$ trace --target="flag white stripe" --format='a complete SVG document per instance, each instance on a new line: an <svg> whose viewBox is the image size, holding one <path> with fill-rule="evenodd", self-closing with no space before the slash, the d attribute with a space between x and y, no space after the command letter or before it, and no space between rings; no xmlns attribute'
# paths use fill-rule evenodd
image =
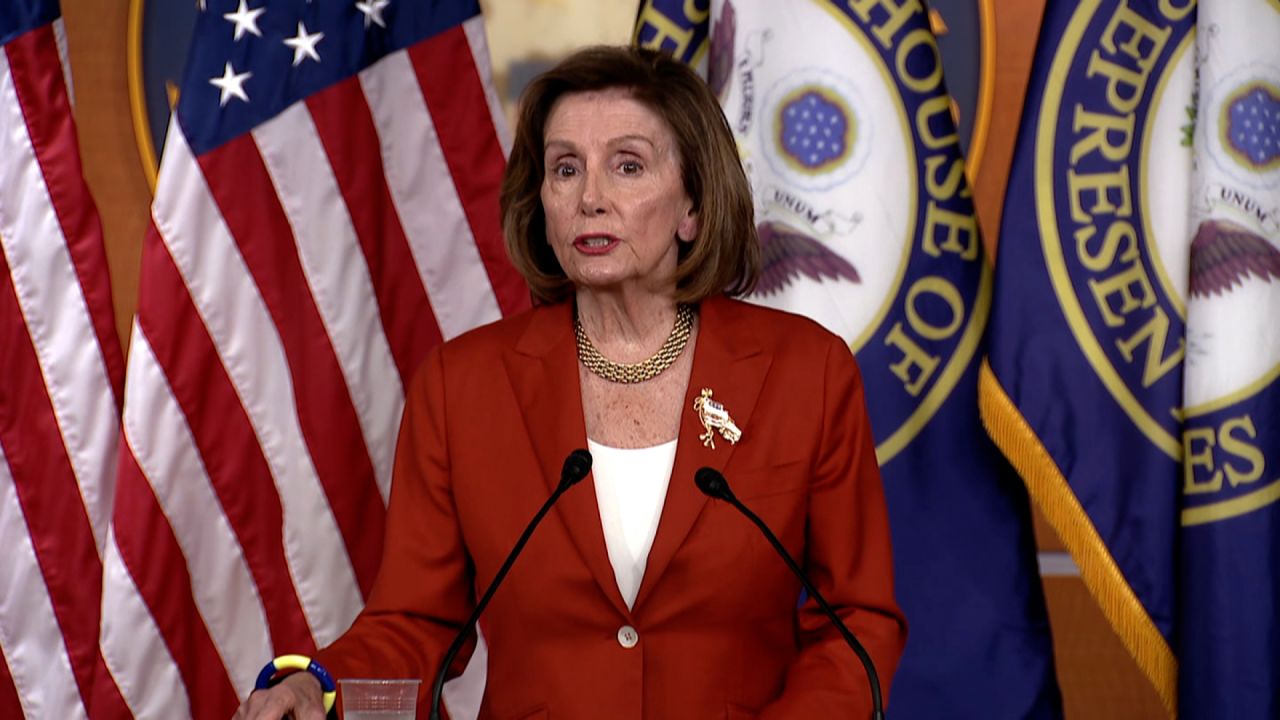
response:
<svg viewBox="0 0 1280 720"><path fill-rule="evenodd" d="M59 16L52 25L52 29L58 53L58 57L63 76L69 103L74 108L75 102L73 80L70 66L66 32L63 19Z"/></svg>
<svg viewBox="0 0 1280 720"><path fill-rule="evenodd" d="M314 123L304 103L298 103L252 132L294 235L303 271L341 368L372 462L384 505L389 495L394 446L404 397L398 371L383 329L371 277L353 224Z"/></svg>
<svg viewBox="0 0 1280 720"><path fill-rule="evenodd" d="M463 28L484 89L485 96L494 130L502 148L504 159L510 156L512 139L501 104L492 80L492 64L482 16L478 15L463 23Z"/></svg>
<svg viewBox="0 0 1280 720"><path fill-rule="evenodd" d="M232 527L224 515L182 411L174 396L145 336L135 325L129 356L130 382L126 389L124 435L144 476L150 480L156 499L176 537L191 576L193 598L221 658L233 660L226 664L229 676L238 690L252 686L257 668L234 662L236 658L273 656L265 609ZM170 441L158 446L142 447L136 442L155 426L168 428Z"/></svg>
<svg viewBox="0 0 1280 720"><path fill-rule="evenodd" d="M297 416L292 381L281 339L184 138L173 121L166 144L158 193L153 205L153 217L215 345L268 462L283 507L285 552L291 575L313 636L322 644L348 627L363 603L346 548L305 443ZM171 441L159 431L150 436L161 442Z"/></svg>
<svg viewBox="0 0 1280 720"><path fill-rule="evenodd" d="M447 340L471 328L502 317L447 164L411 62L406 52L397 52L359 74L378 133L389 189L443 337Z"/></svg>
<svg viewBox="0 0 1280 720"><path fill-rule="evenodd" d="M0 650L8 666L26 716L30 718L82 718L86 716L66 649L18 500L15 484L2 447L0 447L0 546L3 558L0 562Z"/></svg>
<svg viewBox="0 0 1280 720"><path fill-rule="evenodd" d="M100 556L110 515L118 427L116 405L83 292L76 273L21 111L6 57L0 51L0 159L0 237L14 287L93 531L97 551Z"/></svg>
<svg viewBox="0 0 1280 720"><path fill-rule="evenodd" d="M136 718L182 717L190 705L188 694L177 666L151 614L120 556L113 528L108 537L107 549L103 561L104 575L102 609L104 621L101 628L100 643L105 664L126 703Z"/></svg>

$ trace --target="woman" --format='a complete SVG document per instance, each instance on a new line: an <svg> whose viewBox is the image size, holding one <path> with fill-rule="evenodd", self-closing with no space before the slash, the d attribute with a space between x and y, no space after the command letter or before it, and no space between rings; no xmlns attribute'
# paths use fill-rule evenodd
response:
<svg viewBox="0 0 1280 720"><path fill-rule="evenodd" d="M394 475L383 567L367 606L348 633L316 656L336 677L419 677L425 694L445 649L533 514L556 485L565 454L588 444L595 459L591 482L569 490L534 535L480 622L490 649L482 718L783 718L866 717L871 707L867 679L858 660L810 600L796 608L800 585L755 529L729 505L707 500L693 485L694 472L705 465L722 470L739 497L770 525L873 657L886 690L905 641L905 622L893 599L887 517L857 368L846 344L808 320L727 299L750 289L760 268L750 193L729 128L706 84L677 61L639 49L594 48L577 53L533 82L526 94L501 195L507 248L540 303L533 310L468 333L434 351L409 389ZM291 709L302 720L321 717L318 681L303 673L247 700L240 716L272 719Z"/></svg>

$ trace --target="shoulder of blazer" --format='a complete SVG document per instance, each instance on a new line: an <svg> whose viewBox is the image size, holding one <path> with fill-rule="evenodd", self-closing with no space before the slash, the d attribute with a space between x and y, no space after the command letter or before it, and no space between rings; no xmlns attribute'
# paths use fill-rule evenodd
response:
<svg viewBox="0 0 1280 720"><path fill-rule="evenodd" d="M503 354L523 344L529 345L529 338L535 338L533 345L545 345L548 351L558 340L554 338L556 326L563 326L563 334L572 339L571 307L567 302L555 305L538 306L472 329L432 348L415 370L405 391L411 394L424 392L431 366L439 373L446 367L456 370L462 368L492 370L485 364L497 361Z"/></svg>
<svg viewBox="0 0 1280 720"><path fill-rule="evenodd" d="M701 310L706 331L725 336L722 341L731 346L754 345L775 355L787 356L796 353L811 354L817 352L824 353L835 344L848 349L847 344L839 337L808 317L717 295L703 302Z"/></svg>
<svg viewBox="0 0 1280 720"><path fill-rule="evenodd" d="M487 354L514 349L530 354L541 354L561 340L563 336L572 334L572 305L568 301L550 305L540 305L470 330L448 341L441 346L441 352L448 358L473 357L477 354Z"/></svg>

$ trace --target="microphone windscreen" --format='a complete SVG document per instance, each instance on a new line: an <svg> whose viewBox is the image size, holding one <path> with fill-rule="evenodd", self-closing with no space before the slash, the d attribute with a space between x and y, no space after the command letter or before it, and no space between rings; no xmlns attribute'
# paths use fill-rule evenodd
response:
<svg viewBox="0 0 1280 720"><path fill-rule="evenodd" d="M592 465L592 456L586 449L576 449L567 456L562 469L561 482L570 485L575 484L583 479L590 472Z"/></svg>
<svg viewBox="0 0 1280 720"><path fill-rule="evenodd" d="M731 496L727 482L722 474L714 468L708 467L703 467L695 472L695 483L702 492L712 498L727 499Z"/></svg>

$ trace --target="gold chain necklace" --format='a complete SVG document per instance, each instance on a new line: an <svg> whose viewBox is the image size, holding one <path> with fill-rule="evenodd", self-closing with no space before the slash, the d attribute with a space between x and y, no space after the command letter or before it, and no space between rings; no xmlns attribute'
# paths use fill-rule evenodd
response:
<svg viewBox="0 0 1280 720"><path fill-rule="evenodd" d="M586 368L598 376L610 382L629 384L639 383L652 379L671 366L684 350L690 338L694 311L691 305L678 305L675 324L667 339L654 355L643 361L633 364L617 363L606 358L591 344L579 317L575 314L575 332L579 359Z"/></svg>

